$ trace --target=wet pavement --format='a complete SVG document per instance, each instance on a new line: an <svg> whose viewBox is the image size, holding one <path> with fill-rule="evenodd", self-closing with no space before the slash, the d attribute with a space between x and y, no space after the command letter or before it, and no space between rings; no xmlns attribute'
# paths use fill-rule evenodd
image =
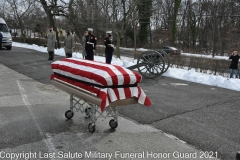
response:
<svg viewBox="0 0 240 160"><path fill-rule="evenodd" d="M159 130L149 125L143 125L124 117L120 116L118 120L118 127L114 130L110 129L109 124L109 118L98 118L96 125L96 132L90 133L87 127L90 121L90 119L80 112L76 112L74 116L71 120L67 120L64 115L69 108L69 94L66 93L50 84L45 84L23 75L5 66L0 64L0 129L0 158L5 160L10 159L50 159L54 160L63 159L167 159L171 160L180 159L209 159L213 160L215 153L211 152L200 151L171 135L166 134Z"/></svg>

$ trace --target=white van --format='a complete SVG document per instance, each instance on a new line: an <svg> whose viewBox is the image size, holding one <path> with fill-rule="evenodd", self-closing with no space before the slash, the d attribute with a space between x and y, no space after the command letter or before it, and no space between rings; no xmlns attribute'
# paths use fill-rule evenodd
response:
<svg viewBox="0 0 240 160"><path fill-rule="evenodd" d="M7 25L4 19L0 18L0 33L1 31L3 36L2 41L2 46L8 48L6 49L11 50L12 46L12 38Z"/></svg>

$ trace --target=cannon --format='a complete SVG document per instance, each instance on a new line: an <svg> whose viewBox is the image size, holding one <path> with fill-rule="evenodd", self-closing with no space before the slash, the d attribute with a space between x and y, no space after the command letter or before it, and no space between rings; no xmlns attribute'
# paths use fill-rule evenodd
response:
<svg viewBox="0 0 240 160"><path fill-rule="evenodd" d="M142 76L146 78L151 79L158 77L168 70L168 69L170 65L170 60L168 55L165 51L161 50L159 51L149 50L151 51L146 51L140 54L137 60L137 64L132 66L127 67L127 69L133 70L134 69L138 69L138 71Z"/></svg>

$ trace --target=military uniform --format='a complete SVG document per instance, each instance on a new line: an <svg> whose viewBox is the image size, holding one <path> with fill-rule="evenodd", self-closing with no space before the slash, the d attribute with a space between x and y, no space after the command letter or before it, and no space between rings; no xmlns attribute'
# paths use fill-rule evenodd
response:
<svg viewBox="0 0 240 160"><path fill-rule="evenodd" d="M64 44L64 48L66 56L66 58L72 57L73 49L75 46L74 35L73 35L70 33L68 33L65 38Z"/></svg>
<svg viewBox="0 0 240 160"><path fill-rule="evenodd" d="M2 41L3 37L2 32L0 32L0 50L2 50Z"/></svg>
<svg viewBox="0 0 240 160"><path fill-rule="evenodd" d="M48 30L47 39L47 50L49 54L49 59L47 60L54 60L54 52L56 40L56 32L52 30L51 29L52 28L51 26L49 31Z"/></svg>
<svg viewBox="0 0 240 160"><path fill-rule="evenodd" d="M85 48L86 39L86 35L88 35L88 31L85 31L83 36L82 39L82 55L84 60L86 56L87 56Z"/></svg>
<svg viewBox="0 0 240 160"><path fill-rule="evenodd" d="M85 42L86 58L88 60L94 60L94 51L96 50L97 40L96 36L92 34L93 29L92 31L92 29L88 29L89 32L87 36L85 36L86 42Z"/></svg>
<svg viewBox="0 0 240 160"><path fill-rule="evenodd" d="M107 32L106 33L107 37L104 39L105 49L105 51L106 63L111 64L113 54L114 48L112 47L114 47L112 43L113 39L112 38L112 33L113 32L109 31Z"/></svg>

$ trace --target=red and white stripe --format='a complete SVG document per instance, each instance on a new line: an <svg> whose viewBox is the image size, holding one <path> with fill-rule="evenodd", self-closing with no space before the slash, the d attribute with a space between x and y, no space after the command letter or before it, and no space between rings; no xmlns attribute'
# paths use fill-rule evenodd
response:
<svg viewBox="0 0 240 160"><path fill-rule="evenodd" d="M121 85L140 83L141 79L142 79L141 75L137 73L134 71L124 68L120 66L103 63L94 61L85 60L73 58L65 58L65 59L58 61L56 61L51 64L53 72L73 78L100 85L104 86Z"/></svg>
<svg viewBox="0 0 240 160"><path fill-rule="evenodd" d="M52 68L53 72L58 73L65 76L92 83L105 86L114 85L122 85L140 83L142 76L136 72L127 69L120 66L114 65L93 61L71 58L66 58L60 61L56 61L52 63ZM135 87L117 88L99 88L89 85L84 84L80 82L72 80L62 76L53 74L51 79L57 78L71 84L89 91L97 94L98 97L102 99L101 106L100 106L102 111L112 102L133 97L138 97L138 103L142 104L146 106L150 106L151 102L144 92L139 86Z"/></svg>

